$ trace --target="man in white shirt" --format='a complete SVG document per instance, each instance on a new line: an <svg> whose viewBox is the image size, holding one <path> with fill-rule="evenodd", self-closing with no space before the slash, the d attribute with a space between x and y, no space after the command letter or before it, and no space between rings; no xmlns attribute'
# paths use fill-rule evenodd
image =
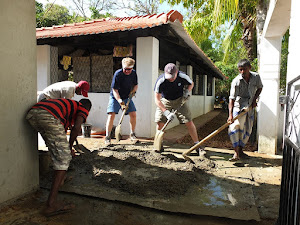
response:
<svg viewBox="0 0 300 225"><path fill-rule="evenodd" d="M231 85L228 110L229 108L229 116L227 121L230 125L228 131L229 136L234 148L235 152L232 158L228 159L231 161L238 161L239 159L247 156L243 151L244 147L248 141L252 130L254 119L254 109L257 105L257 101L263 87L263 85L259 74L251 71L250 72L251 66L250 62L246 59L243 59L239 61L237 66L240 73L237 77L234 78ZM249 111L244 115L233 122L233 118L240 114L245 107L250 107Z"/></svg>
<svg viewBox="0 0 300 225"><path fill-rule="evenodd" d="M74 97L75 93L78 95L83 95L84 97L88 97L88 93L90 86L88 82L86 81L81 81L77 83L76 83L72 81L61 81L63 82L58 82L51 85L47 87L42 91L38 92L37 102L38 100L38 102L44 99L56 99L61 98L70 99Z"/></svg>

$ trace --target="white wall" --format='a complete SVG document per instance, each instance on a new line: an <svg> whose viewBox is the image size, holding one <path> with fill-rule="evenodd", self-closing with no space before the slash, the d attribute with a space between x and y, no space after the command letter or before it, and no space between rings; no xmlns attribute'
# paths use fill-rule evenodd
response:
<svg viewBox="0 0 300 225"><path fill-rule="evenodd" d="M300 7L298 0L271 0L270 2L261 40L258 48L260 55L260 68L259 72L261 76L264 87L262 92L258 110L258 128L259 142L258 151L262 153L275 154L277 153L277 149L281 146L281 141L283 129L283 121L284 117L279 104L279 80L280 66L281 44L282 37L290 25L290 33L289 48L287 82L298 75L297 64L299 60L298 54L300 49L299 40L299 21L300 17L299 12ZM267 122L269 121L274 121L271 123Z"/></svg>
<svg viewBox="0 0 300 225"><path fill-rule="evenodd" d="M105 130L105 126L107 118L107 112L106 114L109 97L109 93L88 93L88 98L92 103L92 107L86 122L92 124L93 127L96 127ZM124 131L124 135L126 130L129 130L129 126L127 122L127 117L129 117L130 116L125 116L122 125L122 131ZM118 124L121 114L121 110L118 115L117 114L114 123L116 125ZM76 95L76 93L73 99L78 101L84 97L81 95Z"/></svg>
<svg viewBox="0 0 300 225"><path fill-rule="evenodd" d="M261 38L260 50L261 54L260 59L260 68L259 73L261 76L262 82L264 86L262 92L260 96L260 100L258 110L258 134L259 138L258 145L258 151L261 153L276 154L277 150L279 111L279 85L280 65L281 43L281 37L273 37L269 38Z"/></svg>
<svg viewBox="0 0 300 225"><path fill-rule="evenodd" d="M1 107L0 112L1 116L0 137L1 148L0 149L0 203L14 199L37 188L39 183L38 166L37 135L29 125L25 119L26 112L36 101L36 89L37 85L36 76L36 55L35 4L34 0L23 1L17 0L2 0L0 3L0 25L1 29L0 42L0 66L1 70L0 75L0 97Z"/></svg>
<svg viewBox="0 0 300 225"><path fill-rule="evenodd" d="M136 96L133 99L137 109L137 127L136 131L138 137L153 137L155 134L156 124L154 123L154 119L156 107L154 100L154 87L157 77L164 72L159 70L154 70L153 76L143 72L146 67L142 64L140 67L144 70L137 71L139 82L139 89ZM89 93L89 98L92 103L92 108L88 117L87 122L93 125L93 127L99 128L105 130L105 126L107 117L106 111L109 97L109 93ZM192 119L214 110L214 103L215 99L214 95L215 79L213 79L213 96L205 96L196 95L192 96L188 102L188 104L192 114ZM130 131L129 120L129 116L125 116L122 125L122 134L128 135ZM167 130L180 124L176 118L173 122L168 125ZM114 123L115 127L118 123L121 116L121 111L116 116ZM148 60L142 60L138 58L136 63L148 63ZM83 97L75 94L74 100L78 101ZM205 94L206 95L206 89L207 85L205 82ZM144 41L152 41L149 38ZM144 124L150 124L147 126ZM158 69L158 64L156 65ZM192 74L190 74L191 78Z"/></svg>
<svg viewBox="0 0 300 225"><path fill-rule="evenodd" d="M50 85L50 47L52 46L46 45L38 45L37 48L37 78L38 76L37 83L37 89L38 91L42 91L45 88Z"/></svg>
<svg viewBox="0 0 300 225"><path fill-rule="evenodd" d="M287 69L287 82L288 82L296 77L300 75L299 67L298 66L299 62L300 42L299 44L300 30L299 26L300 16L300 12L299 14L300 8L300 1L298 0L292 0L291 5L291 9L290 28L289 47L289 51Z"/></svg>

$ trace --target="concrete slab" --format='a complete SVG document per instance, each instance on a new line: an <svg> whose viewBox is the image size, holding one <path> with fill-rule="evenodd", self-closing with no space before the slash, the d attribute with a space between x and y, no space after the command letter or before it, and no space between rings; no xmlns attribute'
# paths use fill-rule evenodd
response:
<svg viewBox="0 0 300 225"><path fill-rule="evenodd" d="M236 172L237 166L225 165L221 168L221 173L217 170L207 171L193 171L196 176L195 184L192 183L185 193L178 193L178 195L162 196L151 195L141 196L133 194L127 191L122 191L122 188L109 187L101 184L95 177L96 170L103 169L106 159L111 159L112 155L105 155L100 152L94 151L91 160L82 163L89 165L93 168L94 174L80 168L71 169L67 175L73 177L69 182L65 183L61 190L67 192L75 193L86 196L91 196L111 200L131 203L142 206L171 212L192 214L199 215L206 215L243 220L260 220L252 189L253 182L251 180L251 175L248 167ZM110 173L115 173L115 175L122 178L124 185L128 184L130 179L137 178L133 181L136 185L131 188L141 188L141 184L144 180L140 177L151 177L155 178L153 184L155 185L155 180L165 179L162 174L165 173L166 168L151 165L139 164L135 163L131 172L128 175L123 168L111 167L109 169ZM180 158L180 153L186 149L186 146L175 145L162 154L167 155L179 156L178 162L188 166L189 164ZM50 188L50 183L40 181L43 187ZM181 181L180 177L176 176L174 182L179 185ZM192 157L197 163L201 163L201 157ZM149 145L146 144L144 151L149 151ZM123 165L127 165L131 162L125 160ZM179 173L176 171L167 171L173 174ZM226 167L227 176L223 175ZM152 190L157 191L154 186ZM122 147L126 148L125 144ZM220 164L217 164L218 169Z"/></svg>

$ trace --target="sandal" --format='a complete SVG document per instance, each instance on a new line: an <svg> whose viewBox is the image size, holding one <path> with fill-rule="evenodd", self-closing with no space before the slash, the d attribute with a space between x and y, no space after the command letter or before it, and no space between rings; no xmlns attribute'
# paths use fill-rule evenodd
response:
<svg viewBox="0 0 300 225"><path fill-rule="evenodd" d="M47 217L49 217L65 213L72 211L74 208L75 210L75 205L73 204L67 204L59 206L58 207L52 210L49 210L49 208L44 211L44 215Z"/></svg>
<svg viewBox="0 0 300 225"><path fill-rule="evenodd" d="M240 160L238 157L233 157L228 160L231 162L236 162Z"/></svg>

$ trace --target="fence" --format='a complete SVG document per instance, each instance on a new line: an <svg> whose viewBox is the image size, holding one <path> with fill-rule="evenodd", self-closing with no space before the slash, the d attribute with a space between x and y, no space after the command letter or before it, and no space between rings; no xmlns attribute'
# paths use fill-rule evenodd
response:
<svg viewBox="0 0 300 225"><path fill-rule="evenodd" d="M277 221L277 225L299 225L300 203L299 195L300 191L299 187L300 161L300 141L299 137L300 133L300 86L299 79L300 81L300 76L299 76L288 83L287 91L287 95L283 100L286 105L285 127L284 136L283 162L282 167L282 176L280 197L280 201L279 216Z"/></svg>

